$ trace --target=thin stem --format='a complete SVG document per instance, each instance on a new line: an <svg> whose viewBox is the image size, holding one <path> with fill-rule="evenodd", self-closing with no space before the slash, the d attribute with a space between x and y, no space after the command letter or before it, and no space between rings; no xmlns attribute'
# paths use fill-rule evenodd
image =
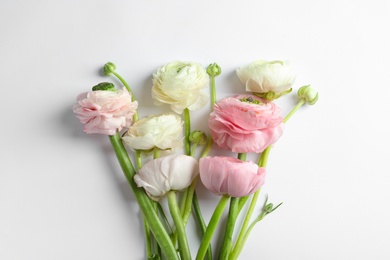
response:
<svg viewBox="0 0 390 260"><path fill-rule="evenodd" d="M183 112L184 122L185 147L185 149L186 155L190 155L191 153L190 143L189 139L190 133L190 113L188 109L189 108L185 108Z"/></svg>
<svg viewBox="0 0 390 260"><path fill-rule="evenodd" d="M136 163L138 170L142 168L142 162L141 155L141 151L137 150L136 153Z"/></svg>
<svg viewBox="0 0 390 260"><path fill-rule="evenodd" d="M206 225L202 215L199 203L197 196L196 191L194 191L192 203L193 207L194 216L196 221L200 228L201 232L201 236L203 237L206 231L207 226ZM206 256L204 257L208 260L212 260L212 255L211 246L209 245L207 249Z"/></svg>
<svg viewBox="0 0 390 260"><path fill-rule="evenodd" d="M242 161L245 161L246 159L246 155L248 154L244 153L239 153L238 155L238 159Z"/></svg>
<svg viewBox="0 0 390 260"><path fill-rule="evenodd" d="M125 81L123 77L120 76L117 72L113 71L112 74L116 76L126 88L128 91L128 92L132 94L132 101L136 100L135 99L135 98L131 89L127 82Z"/></svg>
<svg viewBox="0 0 390 260"><path fill-rule="evenodd" d="M129 93L131 94L131 98L133 102L136 100L134 95L130 87L126 81L125 81L123 77L120 76L117 72L113 71L112 74L116 76L126 88ZM133 120L134 122L138 120L138 110L137 108L135 115L134 113Z"/></svg>
<svg viewBox="0 0 390 260"><path fill-rule="evenodd" d="M189 217L191 213L191 208L193 197L195 190L198 178L200 177L198 176L197 176L185 192L186 194L186 198L182 213L183 221L185 225L187 224Z"/></svg>
<svg viewBox="0 0 390 260"><path fill-rule="evenodd" d="M239 198L232 197L230 203L229 213L228 220L226 226L223 243L220 252L218 260L227 260L231 251L232 245L232 240L235 224L238 214L238 208Z"/></svg>
<svg viewBox="0 0 390 260"><path fill-rule="evenodd" d="M134 195L151 230L156 240L162 248L163 253L167 259L174 259L178 260L178 256L169 236L156 213L153 208L150 198L146 195L145 191L137 186L133 178L135 174L135 170L127 153L125 149L121 139L118 133L117 134L109 137L111 143L119 163L126 178L129 184L133 191Z"/></svg>
<svg viewBox="0 0 390 260"><path fill-rule="evenodd" d="M153 159L155 159L160 158L161 150L159 148L155 147L154 146L153 153Z"/></svg>
<svg viewBox="0 0 390 260"><path fill-rule="evenodd" d="M205 146L203 151L200 157L202 158L206 157L209 153L213 145L213 140L211 136L209 136L206 146Z"/></svg>
<svg viewBox="0 0 390 260"><path fill-rule="evenodd" d="M260 192L260 188L259 190L254 193L254 194L242 227L235 246L231 254L231 258L229 259L237 259L237 258L242 250L246 240L249 235L251 229L254 227L251 224L250 230L248 228L249 222L258 199ZM267 163L268 163L268 159L271 148L271 145L264 150L259 159L258 162L259 167L266 167ZM287 115L282 122L286 123L299 108L305 103L305 99L301 99L297 104Z"/></svg>
<svg viewBox="0 0 390 260"><path fill-rule="evenodd" d="M143 218L144 228L145 235L146 251L148 259L152 259L154 256L152 251L151 242L151 234L148 223L147 222L145 218Z"/></svg>
<svg viewBox="0 0 390 260"><path fill-rule="evenodd" d="M192 143L191 148L190 156L194 157L195 155L196 149L198 144L196 143Z"/></svg>
<svg viewBox="0 0 390 260"><path fill-rule="evenodd" d="M216 97L215 82L215 76L212 75L211 78L211 112L213 109L214 105L216 102Z"/></svg>
<svg viewBox="0 0 390 260"><path fill-rule="evenodd" d="M242 242L250 222L251 217L255 208L260 192L261 188L253 194L252 200L249 207L242 226L235 246L232 252L232 255L238 257L238 252L242 251L242 247L240 250L239 246L243 247L244 244ZM258 163L259 167L265 167L267 164L271 146L269 146L262 153Z"/></svg>
<svg viewBox="0 0 390 260"><path fill-rule="evenodd" d="M258 166L261 167L266 167L266 166L268 162L269 155L271 148L271 146L270 146L265 149L260 157L259 161L258 162Z"/></svg>
<svg viewBox="0 0 390 260"><path fill-rule="evenodd" d="M239 201L238 208L238 212L239 214L246 203L250 196L243 196L245 197L241 197Z"/></svg>
<svg viewBox="0 0 390 260"><path fill-rule="evenodd" d="M190 260L191 256L188 244L185 228L180 212L180 210L177 203L176 192L174 191L169 191L167 195L170 212L173 220L175 224L178 235L179 248L179 252L181 257L181 260Z"/></svg>
<svg viewBox="0 0 390 260"><path fill-rule="evenodd" d="M301 99L298 103L288 114L284 119L283 122L286 123L293 114L305 103L305 100L303 99Z"/></svg>
<svg viewBox="0 0 390 260"><path fill-rule="evenodd" d="M200 245L196 258L196 260L203 260L207 251L207 249L209 245L216 228L219 221L230 198L229 196L222 196L212 216L208 225L205 233Z"/></svg>
<svg viewBox="0 0 390 260"><path fill-rule="evenodd" d="M236 260L241 252L248 238L251 231L257 222L261 221L265 216L267 214L264 212L262 212L258 218L254 221L252 223L248 228L245 233L242 240L238 241L237 241L236 245L235 250L231 252L231 254L229 258L229 260Z"/></svg>
<svg viewBox="0 0 390 260"><path fill-rule="evenodd" d="M162 258L160 256L161 249L159 245L155 239L153 239L152 244L154 254L155 252L154 256L158 258L156 259L158 259ZM154 210L158 216L159 211L158 210L158 205L159 203L155 201L153 201L152 204L154 208Z"/></svg>

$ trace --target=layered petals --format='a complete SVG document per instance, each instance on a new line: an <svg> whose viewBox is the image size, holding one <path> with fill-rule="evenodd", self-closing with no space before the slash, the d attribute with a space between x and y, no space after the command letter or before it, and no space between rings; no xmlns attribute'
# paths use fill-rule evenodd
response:
<svg viewBox="0 0 390 260"><path fill-rule="evenodd" d="M259 167L254 163L250 161L242 161L238 159L230 157L206 157L199 160L200 178L205 187L212 192L218 195L228 195L234 197L239 197L246 196L255 192L264 184L266 172L266 168Z"/></svg>
<svg viewBox="0 0 390 260"><path fill-rule="evenodd" d="M143 118L133 124L122 138L125 144L135 150L149 150L156 147L162 150L175 150L183 146L182 137L183 123L180 117L174 114L162 114L160 115L154 115Z"/></svg>
<svg viewBox="0 0 390 260"><path fill-rule="evenodd" d="M133 121L133 116L136 112L138 105L137 101L132 102L130 93L125 88L117 91L93 91L80 94L77 98L77 104L73 107L73 111L82 124L84 124L84 132L90 134L95 133L109 135L113 135L118 131L122 130L125 127L130 127Z"/></svg>
<svg viewBox="0 0 390 260"><path fill-rule="evenodd" d="M134 180L139 187L143 187L149 196L154 200L158 200L171 190L178 191L187 188L198 174L199 172L199 166L197 160L192 157L185 155L170 155L149 161L140 169L139 173L134 176Z"/></svg>
<svg viewBox="0 0 390 260"><path fill-rule="evenodd" d="M171 109L175 112L181 114L186 107L190 110L197 110L206 105L209 99L208 89L209 83L209 77L204 68L198 63L189 62L173 61L159 68L153 75L153 79L152 96L155 100L155 104L162 104L162 103L171 105Z"/></svg>
<svg viewBox="0 0 390 260"><path fill-rule="evenodd" d="M283 132L283 119L280 115L280 108L273 103L252 95L238 95L223 99L215 105L208 122L211 134L215 143L222 148L241 153L254 152L259 153L263 151L270 145L276 142L281 136Z"/></svg>
<svg viewBox="0 0 390 260"><path fill-rule="evenodd" d="M246 86L246 90L257 93L266 93L270 91L277 93L281 93L291 88L295 80L296 76L291 66L287 62L281 61L270 61L258 60L246 66L244 66L236 70L238 76L242 83Z"/></svg>

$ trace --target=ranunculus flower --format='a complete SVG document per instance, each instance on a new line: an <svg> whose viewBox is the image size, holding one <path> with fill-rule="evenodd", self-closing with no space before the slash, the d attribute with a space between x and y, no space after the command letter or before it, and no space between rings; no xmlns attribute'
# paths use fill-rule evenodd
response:
<svg viewBox="0 0 390 260"><path fill-rule="evenodd" d="M261 60L253 62L249 65L240 68L236 70L238 76L242 83L246 85L246 90L257 93L266 93L271 91L277 94L281 93L290 89L295 81L295 74L292 69L292 67L285 62L276 60L277 61L266 61Z"/></svg>
<svg viewBox="0 0 390 260"><path fill-rule="evenodd" d="M103 91L101 90L82 93L77 98L77 104L73 107L73 111L80 122L84 124L84 132L90 134L95 133L109 135L113 135L118 131L122 130L123 127L130 127L133 121L133 116L136 112L138 105L137 101L132 102L130 93L125 89L114 91Z"/></svg>
<svg viewBox="0 0 390 260"><path fill-rule="evenodd" d="M242 161L238 159L230 157L206 157L200 159L199 164L200 178L205 187L212 192L218 195L228 195L232 197L239 197L246 196L255 192L263 185L265 180L266 170L264 167L259 167L254 163L250 161Z"/></svg>
<svg viewBox="0 0 390 260"><path fill-rule="evenodd" d="M190 110L197 110L206 105L209 99L208 89L209 83L209 77L204 68L198 63L174 61L159 68L153 77L152 97L156 100L156 104L160 104L163 103L171 105L171 109L175 112L180 114L186 107Z"/></svg>
<svg viewBox="0 0 390 260"><path fill-rule="evenodd" d="M183 123L180 117L174 114L162 114L160 115L154 115L143 118L133 124L122 138L126 145L135 150L149 150L156 147L162 150L174 150L183 146L181 134L183 129Z"/></svg>
<svg viewBox="0 0 390 260"><path fill-rule="evenodd" d="M187 188L192 182L199 172L199 166L197 160L192 157L185 155L170 155L150 161L144 165L134 177L134 180L139 187L143 187L147 193L152 199L157 200L171 190L178 191Z"/></svg>
<svg viewBox="0 0 390 260"><path fill-rule="evenodd" d="M283 132L283 119L280 115L280 108L276 106L273 102L267 101L253 95L239 95L223 99L216 104L213 111L210 115L208 123L212 137L215 143L222 148L229 149L235 152L242 153L253 152L260 153L270 145L276 142L281 136Z"/></svg>

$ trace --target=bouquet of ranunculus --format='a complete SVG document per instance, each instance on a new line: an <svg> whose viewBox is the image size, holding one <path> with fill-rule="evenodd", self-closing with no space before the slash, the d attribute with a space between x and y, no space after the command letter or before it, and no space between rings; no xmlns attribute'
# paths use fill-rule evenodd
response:
<svg viewBox="0 0 390 260"><path fill-rule="evenodd" d="M279 207L265 201L257 217L252 217L260 194L260 189L266 179L266 166L272 145L282 136L286 123L299 107L306 103L311 105L317 102L318 93L309 86L303 86L297 92L299 102L286 116L282 116L281 110L273 101L291 92L295 77L292 67L283 61L257 61L247 66L237 69L237 74L247 91L216 101L215 77L221 74L221 68L216 64L211 64L206 68L197 63L175 61L160 67L153 75L152 97L157 105L169 103L172 113L150 115L144 118L138 119L138 110L139 104L125 80L117 73L115 65L109 62L104 65L103 71L105 76L114 76L124 85L117 88L113 83L105 82L95 85L91 91L80 94L73 109L88 134L98 133L108 136L123 171L142 211L145 236L147 259L187 260L192 258L187 237L186 227L191 214L193 214L202 235L198 242L199 246L195 259L237 259L254 225ZM199 181L211 192L221 197L208 223L204 221L196 192L196 186ZM191 131L190 111L196 111L211 102L211 112L207 119L210 132L206 133L197 130ZM228 203L229 207L224 226L221 226L222 234L218 252L212 253L210 244ZM232 156L208 156L214 144L220 148L229 150ZM239 214L243 214L241 224L237 221ZM255 160L246 160L248 152ZM239 235L233 240L233 230ZM249 204L245 213L242 207Z"/></svg>

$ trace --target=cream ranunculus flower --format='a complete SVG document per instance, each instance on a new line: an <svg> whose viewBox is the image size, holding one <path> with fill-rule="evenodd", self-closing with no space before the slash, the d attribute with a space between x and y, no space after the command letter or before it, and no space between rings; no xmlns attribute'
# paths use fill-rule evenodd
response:
<svg viewBox="0 0 390 260"><path fill-rule="evenodd" d="M173 61L159 68L153 75L152 97L156 100L156 104L166 103L164 104L170 104L173 111L180 114L186 107L190 110L198 110L207 104L209 99L208 89L209 83L209 77L204 68L198 63L189 62Z"/></svg>
<svg viewBox="0 0 390 260"><path fill-rule="evenodd" d="M122 138L125 144L135 150L150 150L156 147L162 150L175 150L183 146L182 136L183 123L180 117L174 114L162 114L160 115L154 115L141 119L133 124Z"/></svg>
<svg viewBox="0 0 390 260"><path fill-rule="evenodd" d="M154 200L158 200L168 192L171 190L177 191L182 190L188 187L199 172L199 166L197 160L192 157L184 155L170 155L149 161L140 169L139 173L134 176L134 180L138 187L143 187L148 195Z"/></svg>
<svg viewBox="0 0 390 260"><path fill-rule="evenodd" d="M293 71L292 67L287 63L282 61L270 61L258 60L246 66L240 68L236 70L238 76L242 83L246 85L246 90L255 93L266 93L271 92L278 97L284 92L290 92L292 86L295 80L296 75Z"/></svg>

